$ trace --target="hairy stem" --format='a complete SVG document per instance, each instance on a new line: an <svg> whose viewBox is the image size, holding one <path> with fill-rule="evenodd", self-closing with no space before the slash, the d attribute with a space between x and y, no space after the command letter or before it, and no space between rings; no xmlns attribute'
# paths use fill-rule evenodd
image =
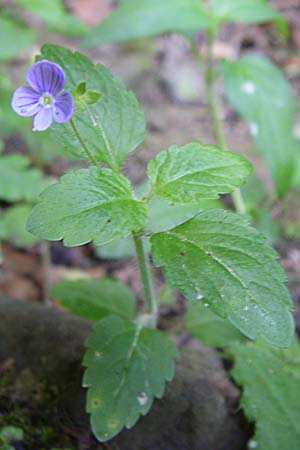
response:
<svg viewBox="0 0 300 450"><path fill-rule="evenodd" d="M82 147L88 158L92 164L97 166L97 161L96 161L86 145L80 135L72 118L70 120L70 124L75 135L77 139Z"/></svg>
<svg viewBox="0 0 300 450"><path fill-rule="evenodd" d="M208 30L206 39L207 49L207 57L205 67L205 78L208 98L208 102L213 129L215 140L217 144L220 148L226 149L227 148L225 137L223 132L222 123L219 112L217 95L215 89L215 80L216 76L214 68L213 53L213 45L215 37L215 30ZM242 214L246 214L246 208L240 189L237 189L231 194L235 209L238 213ZM199 59L199 54L197 50L198 57Z"/></svg>
<svg viewBox="0 0 300 450"><path fill-rule="evenodd" d="M135 246L136 252L137 261L139 269L141 282L143 287L144 294L144 298L147 305L148 310L151 315L150 325L156 328L158 310L156 300L153 292L151 272L150 271L149 263L144 247L143 239L141 233L133 233L133 238ZM74 133L76 137L92 164L97 165L96 161L85 144L80 135L73 120L70 118L70 123Z"/></svg>
<svg viewBox="0 0 300 450"><path fill-rule="evenodd" d="M145 251L143 239L142 235L139 233L133 233L133 238L135 246L137 262L139 269L141 282L143 287L144 295L144 299L146 303L148 311L151 315L151 323L154 328L157 322L157 318L158 310L156 300L153 292L152 279L151 273L149 265L149 261Z"/></svg>

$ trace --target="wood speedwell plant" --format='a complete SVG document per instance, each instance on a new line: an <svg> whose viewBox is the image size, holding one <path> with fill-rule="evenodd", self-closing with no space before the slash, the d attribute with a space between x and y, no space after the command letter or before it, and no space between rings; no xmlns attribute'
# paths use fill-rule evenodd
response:
<svg viewBox="0 0 300 450"><path fill-rule="evenodd" d="M33 116L34 130L43 130L49 127L58 144L78 159L89 162L89 167L69 171L42 193L28 220L28 230L39 238L52 241L63 240L65 246L78 246L93 241L96 247L132 235L143 292L144 310L134 317L134 304L131 291L117 281L106 284L101 280L81 280L65 282L58 289L58 295L73 300L73 310L95 321L87 342L83 362L85 369L83 384L87 389L87 410L90 414L93 432L100 442L108 441L125 427L130 428L150 409L154 399L163 397L165 382L172 379L177 351L172 341L157 328L158 307L149 260L150 254L155 267L161 267L166 281L171 288L177 288L188 301L202 304L241 337L241 341L257 339L261 342L261 352L268 352L269 344L282 348L290 346L294 332L291 298L284 284L285 275L276 261L278 255L267 244L264 236L250 225L246 216L221 208L203 209L202 202L217 199L220 194L232 193L239 204L239 189L251 172L251 165L245 158L227 150L195 141L180 145L172 145L149 162L147 170L148 184L143 190L134 190L129 179L122 174L122 164L128 154L142 142L145 136L145 118L134 95L102 65L95 65L83 55L58 46L46 45L26 76L30 86L16 89L11 106L23 116ZM169 218L161 228L153 218L152 204L158 197L164 205L164 215ZM86 297L86 305L73 299L77 296ZM106 288L108 295L100 297Z"/></svg>

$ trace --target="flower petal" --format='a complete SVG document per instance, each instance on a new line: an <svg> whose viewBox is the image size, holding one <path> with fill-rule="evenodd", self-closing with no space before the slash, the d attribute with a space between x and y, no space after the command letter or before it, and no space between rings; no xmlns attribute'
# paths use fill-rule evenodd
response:
<svg viewBox="0 0 300 450"><path fill-rule="evenodd" d="M41 107L43 108L38 112L34 118L33 123L33 131L42 131L46 129L51 125L53 118L52 113L53 115L52 108Z"/></svg>
<svg viewBox="0 0 300 450"><path fill-rule="evenodd" d="M39 99L40 95L30 87L20 87L14 92L12 100L11 105L14 111L18 114L22 116L31 116L35 114L39 111L41 107L39 103Z"/></svg>
<svg viewBox="0 0 300 450"><path fill-rule="evenodd" d="M72 95L67 91L63 91L62 93L55 98L55 101L53 109L53 117L56 122L60 123L68 121L72 115L73 111L74 103Z"/></svg>
<svg viewBox="0 0 300 450"><path fill-rule="evenodd" d="M64 72L60 66L50 61L46 60L41 60L32 65L29 69L27 73L27 80L31 87L41 94L45 93L49 93L55 96L63 89L65 82L65 76Z"/></svg>

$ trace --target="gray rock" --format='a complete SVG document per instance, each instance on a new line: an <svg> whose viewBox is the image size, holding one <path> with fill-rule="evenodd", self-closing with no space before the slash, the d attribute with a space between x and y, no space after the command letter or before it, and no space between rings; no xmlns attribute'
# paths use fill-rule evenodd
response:
<svg viewBox="0 0 300 450"><path fill-rule="evenodd" d="M108 444L112 450L242 450L246 447L247 436L240 415L237 411L239 393L228 378L217 353L212 349L204 347L199 349L182 349L174 380L167 384L165 396L160 400L156 400L149 414L139 420L133 429L123 431ZM12 300L0 296L0 365L13 357L18 370L29 369L36 380L43 380L56 387L62 407L75 425L82 429L89 430L88 417L84 411L85 391L81 386L82 369L81 360L84 349L83 343L90 329L89 322L56 309Z"/></svg>

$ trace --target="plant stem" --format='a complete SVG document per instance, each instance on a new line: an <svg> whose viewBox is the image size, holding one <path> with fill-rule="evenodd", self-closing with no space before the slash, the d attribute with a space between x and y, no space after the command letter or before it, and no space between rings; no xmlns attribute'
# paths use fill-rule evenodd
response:
<svg viewBox="0 0 300 450"><path fill-rule="evenodd" d="M50 275L51 264L50 245L48 241L42 241L40 245L40 251L42 267L42 277L43 297L43 301L46 305L51 303L50 287L50 279L49 275Z"/></svg>
<svg viewBox="0 0 300 450"><path fill-rule="evenodd" d="M148 258L145 251L144 246L143 238L141 234L132 232L135 246L137 261L139 269L141 282L143 287L144 293L144 298L147 305L148 310L151 315L150 326L156 327L158 311L156 300L153 292L152 281ZM75 125L74 121L70 118L70 123L74 133L78 140L88 157L92 164L97 165L97 163L82 139Z"/></svg>
<svg viewBox="0 0 300 450"><path fill-rule="evenodd" d="M225 138L222 127L222 123L220 117L218 106L218 102L217 95L215 89L215 80L216 76L214 68L213 53L213 45L215 37L215 30L208 30L207 33L206 43L207 45L207 54L205 75L205 79L207 88L208 102L214 135L217 144L220 148L225 149L227 147ZM246 208L240 189L237 189L231 194L235 209L238 213L242 214L246 214Z"/></svg>
<svg viewBox="0 0 300 450"><path fill-rule="evenodd" d="M74 122L72 118L70 120L70 124L75 135L77 139L82 147L88 158L93 165L97 166L97 162L94 158L89 150L85 144L78 131Z"/></svg>
<svg viewBox="0 0 300 450"><path fill-rule="evenodd" d="M219 117L219 113L217 100L217 96L215 90L215 76L213 57L213 52L214 32L210 30L207 33L207 37L206 41L207 45L207 58L206 63L205 78L207 89L208 102L215 139L218 146L224 149L226 146L225 138L223 133L221 121Z"/></svg>
<svg viewBox="0 0 300 450"><path fill-rule="evenodd" d="M155 327L157 322L158 309L155 297L153 292L152 279L149 265L149 261L145 251L143 239L142 235L139 233L133 233L133 238L135 246L137 262L139 269L141 282L143 287L144 293L144 297L148 310L151 315L152 326Z"/></svg>

